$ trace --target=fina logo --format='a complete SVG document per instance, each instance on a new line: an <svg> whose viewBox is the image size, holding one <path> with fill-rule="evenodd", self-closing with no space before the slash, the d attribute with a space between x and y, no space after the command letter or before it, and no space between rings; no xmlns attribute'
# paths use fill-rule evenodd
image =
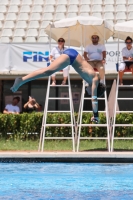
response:
<svg viewBox="0 0 133 200"><path fill-rule="evenodd" d="M49 52L48 51L42 52L33 52L29 51L27 52L23 52L23 62L28 62L28 60L30 60L34 62L48 62L49 58Z"/></svg>

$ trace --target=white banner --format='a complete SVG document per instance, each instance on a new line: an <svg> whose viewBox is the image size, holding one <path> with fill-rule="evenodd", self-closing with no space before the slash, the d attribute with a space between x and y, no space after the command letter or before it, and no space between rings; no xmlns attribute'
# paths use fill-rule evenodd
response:
<svg viewBox="0 0 133 200"><path fill-rule="evenodd" d="M11 62L10 55L10 44L0 44L0 73L8 72L7 73L10 71Z"/></svg>
<svg viewBox="0 0 133 200"><path fill-rule="evenodd" d="M49 45L45 44L0 44L0 73L6 72L15 73L27 73L36 70L40 68L47 67L49 64L48 57L49 59ZM117 58L118 54L120 55L119 60L122 60L121 50L125 45L124 43L120 43L119 46L120 51L118 52L118 44L116 43L110 43L106 44L106 49L107 53L106 64L105 69L106 73L112 73L116 72L116 68ZM75 48L82 56L84 51L79 48ZM69 73L76 73L74 69L71 66L70 69Z"/></svg>
<svg viewBox="0 0 133 200"><path fill-rule="evenodd" d="M49 58L49 45L39 44L11 44L11 49L10 47L11 55L11 71L18 71L28 72L36 70L40 68L47 67Z"/></svg>

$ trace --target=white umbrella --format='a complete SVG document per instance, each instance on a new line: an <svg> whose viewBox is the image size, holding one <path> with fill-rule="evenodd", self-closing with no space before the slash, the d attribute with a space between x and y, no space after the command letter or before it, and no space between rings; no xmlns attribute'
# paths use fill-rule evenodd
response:
<svg viewBox="0 0 133 200"><path fill-rule="evenodd" d="M127 36L130 36L132 39L133 35L133 20L129 21L123 22L122 23L118 23L114 25L114 37L118 38L122 40L125 40Z"/></svg>
<svg viewBox="0 0 133 200"><path fill-rule="evenodd" d="M75 47L85 46L91 43L91 36L96 34L99 35L100 39L100 43L104 43L104 38L105 40L109 39L109 37L113 35L113 26L109 24L106 20L92 16L85 17L81 16L79 16L72 18L68 18L53 22L53 24L48 26L45 30L48 35L51 35L51 38L57 41L59 39L57 38L63 37L70 46L77 46Z"/></svg>

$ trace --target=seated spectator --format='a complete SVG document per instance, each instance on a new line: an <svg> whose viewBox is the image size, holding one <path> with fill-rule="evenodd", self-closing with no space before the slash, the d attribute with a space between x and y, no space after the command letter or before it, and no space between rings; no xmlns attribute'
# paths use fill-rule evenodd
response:
<svg viewBox="0 0 133 200"><path fill-rule="evenodd" d="M133 42L132 38L131 38L128 36L125 41L126 45L127 46L122 49L123 62L120 63L119 68L119 84L122 85L123 85L123 80L124 70L126 69L130 69L133 75L133 51L132 42Z"/></svg>
<svg viewBox="0 0 133 200"><path fill-rule="evenodd" d="M100 78L100 82L102 83L104 82L105 70L104 63L105 65L106 57L106 49L104 45L100 44L99 43L100 38L99 37L97 33L95 33L91 36L92 44L89 45L85 48L84 55L85 60L89 63L92 67L97 69L99 73Z"/></svg>
<svg viewBox="0 0 133 200"><path fill-rule="evenodd" d="M30 113L37 110L39 107L39 105L33 97L29 96L29 100L25 105L24 103L24 108L26 111L26 112Z"/></svg>
<svg viewBox="0 0 133 200"><path fill-rule="evenodd" d="M43 108L41 104L39 104L39 108L38 106L37 112L43 112Z"/></svg>
<svg viewBox="0 0 133 200"><path fill-rule="evenodd" d="M51 52L50 54L50 58L49 58L51 62L55 62L53 61L58 58L62 53L63 55L63 51L67 49L64 45L65 44L65 40L63 38L59 38L58 41L58 46L54 47ZM68 67L66 66L67 67L63 69L63 80L61 85L66 85L66 83L68 76ZM56 76L55 72L53 75L52 73L52 85L54 86L56 85L56 81L55 74Z"/></svg>
<svg viewBox="0 0 133 200"><path fill-rule="evenodd" d="M20 99L20 97L14 97L12 103L13 104L7 104L3 112L5 114L19 114L20 112L20 110L18 106L16 105L19 103Z"/></svg>

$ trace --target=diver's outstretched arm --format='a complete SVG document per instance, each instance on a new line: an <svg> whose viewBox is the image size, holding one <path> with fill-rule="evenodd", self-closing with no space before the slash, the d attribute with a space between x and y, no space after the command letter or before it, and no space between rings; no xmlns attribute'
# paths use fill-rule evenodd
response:
<svg viewBox="0 0 133 200"><path fill-rule="evenodd" d="M11 88L12 92L16 92L20 86L21 86L27 82L40 78L45 77L47 77L51 75L57 71L64 69L68 64L69 66L69 63L70 61L68 56L63 54L64 55L62 55L53 62L52 62L50 66L37 70L21 78L16 78L14 84Z"/></svg>

